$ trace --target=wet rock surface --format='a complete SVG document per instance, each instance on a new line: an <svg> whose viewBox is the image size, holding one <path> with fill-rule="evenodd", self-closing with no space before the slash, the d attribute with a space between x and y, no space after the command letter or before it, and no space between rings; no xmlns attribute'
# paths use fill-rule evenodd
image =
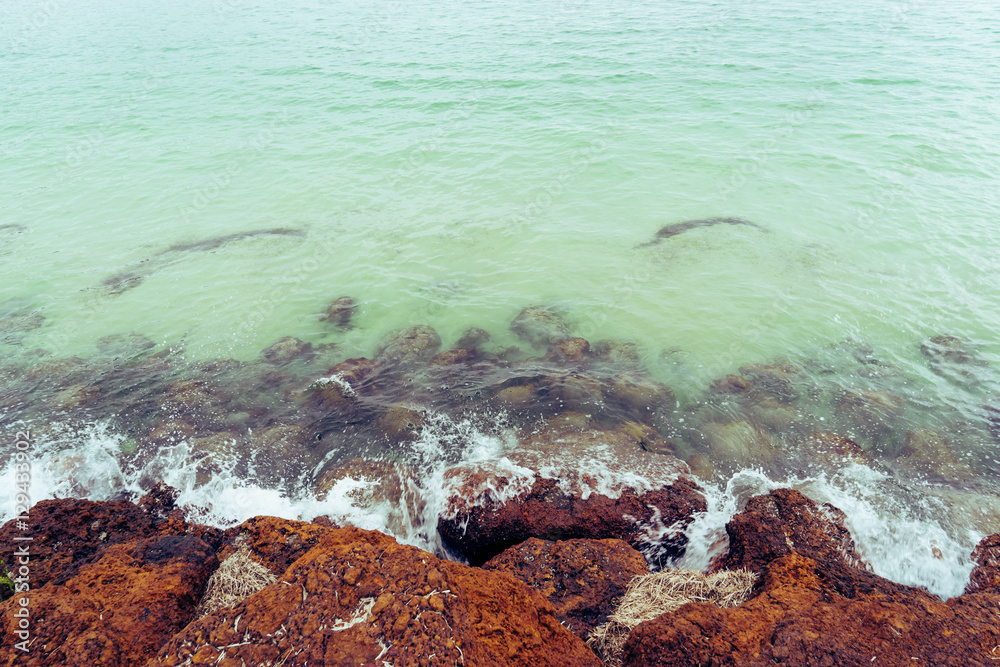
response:
<svg viewBox="0 0 1000 667"><path fill-rule="evenodd" d="M682 553L686 542L682 529L706 506L700 487L693 481L685 464L672 457L645 452L633 438L625 433L578 426L570 420L552 424L522 441L522 449L497 465L485 463L455 467L444 474L450 489L449 508L437 525L446 546L474 564L481 564L511 546L532 537L548 540L620 538L644 553L649 560L660 565ZM635 488L629 484L638 479L655 482L651 488Z"/></svg>
<svg viewBox="0 0 1000 667"><path fill-rule="evenodd" d="M755 666L779 664L800 665L869 665L873 664L992 665L1000 638L997 614L1000 596L993 592L969 593L945 602L923 590L890 582L867 571L842 524L842 513L831 506L817 504L786 488L755 498L727 526L731 548L719 566L729 568L746 567L763 575L750 601L729 610L696 601L634 628L625 645L623 664L630 666L664 666L681 664ZM996 535L979 545L980 579L989 586Z"/></svg>
<svg viewBox="0 0 1000 667"><path fill-rule="evenodd" d="M649 573L648 566L643 556L623 541L614 539L549 541L532 538L510 548L486 562L482 569L508 573L541 593L555 607L557 618L584 641L594 628L605 622L614 610L617 599L623 595L633 577Z"/></svg>

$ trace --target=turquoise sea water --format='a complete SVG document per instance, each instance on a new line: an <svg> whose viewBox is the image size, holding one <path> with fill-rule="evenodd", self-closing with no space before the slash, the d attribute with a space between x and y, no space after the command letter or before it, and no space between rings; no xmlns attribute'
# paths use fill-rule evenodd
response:
<svg viewBox="0 0 1000 667"><path fill-rule="evenodd" d="M206 2L4 2L0 6L0 317L8 317L0 352L20 369L38 348L58 357L91 357L105 335L138 333L193 364L223 357L249 362L281 336L337 345L341 357L371 356L386 331L417 323L434 326L448 348L470 325L489 330L496 348L517 343L508 324L525 305L553 306L587 339L627 338L636 342L648 373L672 387L681 403L695 404L710 382L744 365L782 358L821 363L844 340L893 370L915 417L899 429L926 425L953 436L956 455L977 469L974 483L950 483L996 509L1000 456L983 412L1000 387L990 369L1000 368L998 261L1000 254L1000 8L985 2L746 3L722 1L388 2L213 0ZM971 374L939 372L919 346L937 334L959 337L976 358ZM649 247L638 247L669 223L730 215L760 225L700 227ZM973 526L916 513L911 520L941 525L959 552L1000 519ZM345 294L359 303L353 329L342 331L318 319L330 301ZM911 580L955 592L945 574L917 574ZM846 374L824 380L846 389L865 384Z"/></svg>

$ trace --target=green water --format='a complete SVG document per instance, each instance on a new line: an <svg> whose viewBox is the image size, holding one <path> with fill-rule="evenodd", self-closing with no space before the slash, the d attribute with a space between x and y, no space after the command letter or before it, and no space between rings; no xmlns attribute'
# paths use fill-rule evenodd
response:
<svg viewBox="0 0 1000 667"><path fill-rule="evenodd" d="M871 346L883 364L898 368L931 412L953 408L974 421L995 385L967 387L932 372L918 347L929 335L958 335L994 368L1000 363L998 274L1000 203L1000 9L987 2L772 2L702 1L388 2L218 0L132 3L0 2L0 303L8 313L41 313L44 323L0 345L8 358L39 348L58 356L90 356L104 335L136 332L194 362L218 358L252 359L281 336L339 345L340 356L371 356L385 331L417 323L433 325L448 347L471 325L489 330L497 348L516 343L508 323L525 305L553 305L586 339L634 339L650 372L688 400L740 365L782 357L811 359L844 340ZM705 226L642 248L664 224L731 215L761 226ZM318 319L329 302L346 294L360 305L351 330L342 331ZM997 461L979 440L971 446L992 477ZM196 246L210 239L277 228L299 234L261 234ZM125 274L135 279L118 294L105 283Z"/></svg>
<svg viewBox="0 0 1000 667"><path fill-rule="evenodd" d="M984 3L850 3L824 8L796 1L747 6L736 2L388 3L296 2L280 6L236 0L211 3L43 3L3 7L2 220L26 229L5 236L0 298L27 297L47 321L28 341L59 354L86 354L103 334L136 331L197 356L251 357L282 334L317 341L335 336L316 320L328 301L347 293L363 304L358 326L344 341L364 353L384 330L418 321L434 325L447 341L472 323L500 334L521 307L534 303L559 304L591 339L624 335L639 340L651 357L675 348L719 370L847 337L867 339L905 357L926 334L950 333L995 345L998 195L1000 12ZM260 238L181 258L119 297L101 293L99 282L177 243L272 226L302 229L306 239ZM725 228L696 230L649 249L635 249L665 223L718 215L747 217L772 232Z"/></svg>

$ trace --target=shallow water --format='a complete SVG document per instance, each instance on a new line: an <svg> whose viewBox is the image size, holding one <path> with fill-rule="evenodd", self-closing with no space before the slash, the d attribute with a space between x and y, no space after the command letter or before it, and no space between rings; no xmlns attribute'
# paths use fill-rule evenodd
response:
<svg viewBox="0 0 1000 667"><path fill-rule="evenodd" d="M418 323L432 325L448 348L471 325L490 331L492 352L520 343L508 325L525 305L551 305L590 342L621 337L636 342L644 371L674 389L678 410L658 425L684 456L712 457L720 495L743 468L759 468L770 485L788 482L847 511L856 540L885 576L955 595L977 536L999 529L997 434L984 409L1000 395L997 279L1000 148L1000 80L996 76L1000 11L984 3L854 2L821 8L787 0L762 7L733 1L482 3L297 1L278 7L252 0L217 0L206 3L44 3L0 6L0 64L8 100L0 127L0 347L4 362L0 400L4 430L26 421L39 433L41 471L32 481L36 499L57 493L106 497L141 483L150 458L168 455L141 439L171 411L162 394L178 378L202 377L223 387L228 398L209 398L212 432L248 434L275 420L330 433L330 426L307 420L288 397L347 357L371 356L386 331ZM215 521L238 521L246 508L306 517L315 507L303 474L331 462L323 440L293 461L266 460L180 479L189 500L214 498ZM707 392L711 382L742 367L778 358L796 363L794 416ZM219 359L258 360L261 350L288 335L332 348L268 381L254 367L197 366ZM803 432L826 429L854 438L869 456L865 475L815 461L795 448ZM767 459L727 460L701 434L705 425L747 422L777 443ZM903 407L883 428L871 428L841 409L845 390L889 391ZM907 469L905 433L927 428L946 438L951 470ZM760 225L698 227L644 248L663 225L712 217L739 217ZM359 304L350 330L319 320L328 303L347 294ZM340 455L381 452L360 423L346 425ZM966 359L921 353L921 344L937 334L960 337ZM99 402L52 396L83 381L101 387ZM38 348L55 358L83 357L87 369L44 367ZM434 405L460 421L454 400ZM130 334L137 337L99 346L105 336ZM498 437L487 427L464 441ZM372 509L364 526L384 525Z"/></svg>

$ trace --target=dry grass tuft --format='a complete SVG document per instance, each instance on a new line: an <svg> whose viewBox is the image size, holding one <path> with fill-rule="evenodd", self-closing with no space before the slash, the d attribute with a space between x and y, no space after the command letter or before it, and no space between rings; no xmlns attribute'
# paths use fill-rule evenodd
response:
<svg viewBox="0 0 1000 667"><path fill-rule="evenodd" d="M248 548L244 546L225 559L211 576L207 584L205 592L195 612L195 618L199 619L219 609L234 606L278 579L264 566L252 559Z"/></svg>
<svg viewBox="0 0 1000 667"><path fill-rule="evenodd" d="M723 571L710 575L688 570L670 570L636 577L631 582L617 609L609 618L609 622L595 628L588 639L588 643L598 656L610 667L619 667L624 645L632 629L642 622L653 619L665 613L675 610L687 602L707 602L722 607L734 607L747 600L756 579L755 574L745 570Z"/></svg>

